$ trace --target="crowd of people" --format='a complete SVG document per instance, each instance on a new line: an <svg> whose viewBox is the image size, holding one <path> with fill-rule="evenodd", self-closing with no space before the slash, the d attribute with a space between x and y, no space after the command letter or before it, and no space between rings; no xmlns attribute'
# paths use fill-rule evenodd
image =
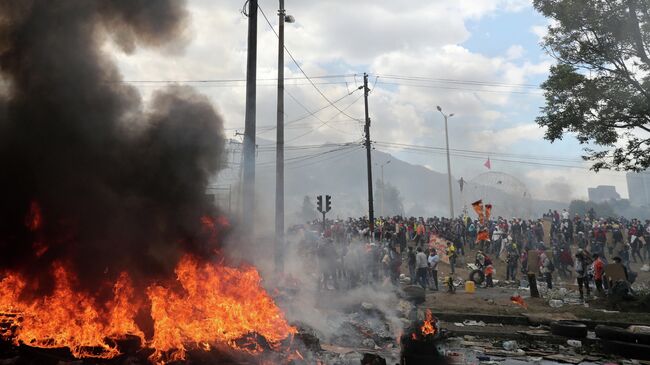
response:
<svg viewBox="0 0 650 365"><path fill-rule="evenodd" d="M630 264L650 262L650 221L620 218L596 219L594 213L570 216L565 209L562 212L550 211L539 219L499 218L486 220L484 225L466 215L453 219L436 217L430 218L401 217L377 218L371 234L368 218L363 218L310 223L303 226L305 248L318 259L321 287L351 286L381 280L390 280L395 283L407 275L412 282L434 290L439 290L438 269L443 257L449 264L449 278L454 277L458 261L471 262L481 271L487 287L493 286L496 260L505 263L504 282L517 282L518 278L530 281L539 277L552 289L555 275L564 281L576 279L582 298L584 290L590 296L590 282L600 295L612 286L605 276L605 267L610 264L621 264L628 282L633 282L636 275ZM441 246L431 245L433 241L446 242L441 253ZM487 236L478 234L487 231Z"/></svg>

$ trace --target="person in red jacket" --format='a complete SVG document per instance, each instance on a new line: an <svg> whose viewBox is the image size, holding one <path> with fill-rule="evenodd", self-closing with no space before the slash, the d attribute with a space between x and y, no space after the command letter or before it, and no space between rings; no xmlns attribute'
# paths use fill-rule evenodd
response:
<svg viewBox="0 0 650 365"><path fill-rule="evenodd" d="M605 265L598 254L594 254L593 257L594 261L593 263L594 279L595 283L598 293L603 294L603 281L604 269Z"/></svg>

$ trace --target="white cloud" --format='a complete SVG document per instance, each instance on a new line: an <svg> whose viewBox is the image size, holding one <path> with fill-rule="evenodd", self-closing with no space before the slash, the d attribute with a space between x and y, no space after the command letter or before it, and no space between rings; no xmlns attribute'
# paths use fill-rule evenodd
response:
<svg viewBox="0 0 650 365"><path fill-rule="evenodd" d="M537 56L520 45L513 45L500 56L488 56L472 50L463 45L471 36L467 23L504 12L519 12L531 6L528 0L414 0L407 2L388 0L333 0L327 1L303 0L287 2L287 10L298 22L286 26L286 44L309 75L368 72L384 75L408 75L439 79L476 80L494 83L517 84L530 83L530 78L547 74L552 61ZM400 85L389 85L391 79L379 78L380 83L370 96L373 140L439 146L444 146L442 119L434 107L441 104L446 112L456 112L449 125L453 148L477 148L477 141L489 140L490 144L480 144L481 149L500 151L521 141L541 141L543 132L528 118L521 118L520 113L534 114L542 99L539 94L510 94L513 88L430 81L425 87L417 87L401 80ZM208 79L245 79L247 19L240 14L243 1L190 0L193 39L183 55L162 55L156 50L139 50L133 55L125 55L111 47L106 48L117 61L126 79L175 80ZM316 113L322 121L333 121L323 126L319 120L308 118L286 129L288 143L298 145L357 140L363 135L358 122L348 120L332 107ZM224 116L228 135L232 136L235 127L243 131L245 94L244 83L198 84L200 91L208 95ZM277 39L260 15L258 26L258 79L276 77ZM276 90L274 81L263 81L258 89L258 126L275 125ZM305 80L287 80L287 90L312 112L328 104ZM317 86L333 101L360 84L361 77L347 79L350 84L322 84ZM288 121L304 115L306 111L287 96L284 103ZM350 116L363 118L364 112L361 99L345 111ZM261 3L272 23L276 24L275 2ZM302 76L286 57L286 78ZM356 92L338 104L341 109L357 99L361 93ZM413 156L413 161L434 166L430 157ZM274 140L274 132L259 132L259 138ZM545 25L530 28L540 37L545 31ZM454 166L461 171L470 163L460 162ZM146 93L159 87L141 86ZM528 166L517 172L524 174L531 170Z"/></svg>
<svg viewBox="0 0 650 365"><path fill-rule="evenodd" d="M511 45L506 52L506 59L511 60L516 60L520 58L524 55L525 51L524 47L520 45Z"/></svg>

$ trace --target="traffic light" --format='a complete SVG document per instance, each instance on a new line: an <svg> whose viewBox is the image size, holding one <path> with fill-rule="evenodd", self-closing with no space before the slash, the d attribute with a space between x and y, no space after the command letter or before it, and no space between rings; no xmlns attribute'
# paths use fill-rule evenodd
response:
<svg viewBox="0 0 650 365"><path fill-rule="evenodd" d="M317 210L322 213L323 211L323 202L322 195L318 195L320 196L317 196Z"/></svg>
<svg viewBox="0 0 650 365"><path fill-rule="evenodd" d="M331 209L331 197L330 195L326 195L326 210L324 211L329 212Z"/></svg>

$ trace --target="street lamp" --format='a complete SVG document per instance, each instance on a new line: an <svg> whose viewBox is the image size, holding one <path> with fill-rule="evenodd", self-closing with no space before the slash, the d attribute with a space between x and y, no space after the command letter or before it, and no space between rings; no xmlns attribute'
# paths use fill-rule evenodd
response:
<svg viewBox="0 0 650 365"><path fill-rule="evenodd" d="M452 188L452 183L450 161L449 143L448 132L448 119L454 116L454 113L447 115L443 112L441 107L437 105L437 110L443 115L445 122L445 128L446 150L447 160L448 180L449 196L450 214L450 218L453 219L454 217L453 201Z"/></svg>
<svg viewBox="0 0 650 365"><path fill-rule="evenodd" d="M391 160L388 160L380 165L381 171L381 182L382 186L381 193L381 216L384 217L384 193L385 189L384 178L384 166L385 166L391 163Z"/></svg>
<svg viewBox="0 0 650 365"><path fill-rule="evenodd" d="M275 219L275 266L276 272L282 272L284 264L283 252L284 250L284 220L285 216L284 207L284 26L285 22L290 23L295 23L295 17L286 14L284 7L284 0L279 0L279 7L278 14L279 18L278 49L278 71L277 106L276 151L276 184Z"/></svg>

